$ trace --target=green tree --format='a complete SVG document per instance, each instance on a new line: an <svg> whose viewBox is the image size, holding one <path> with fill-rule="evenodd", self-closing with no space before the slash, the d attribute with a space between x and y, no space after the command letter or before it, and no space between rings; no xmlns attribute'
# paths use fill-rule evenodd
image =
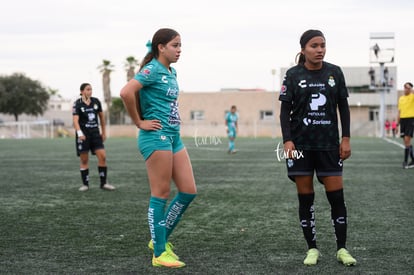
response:
<svg viewBox="0 0 414 275"><path fill-rule="evenodd" d="M127 82L135 76L135 68L140 64L138 60L133 56L130 56L126 58L126 61L124 65L127 72Z"/></svg>
<svg viewBox="0 0 414 275"><path fill-rule="evenodd" d="M13 115L17 122L19 115L24 114L33 115L35 116L42 115L47 108L47 106L50 95L48 91L39 81L33 80L21 73L15 73L10 76L0 76L0 112L3 113ZM51 88L48 89L55 92Z"/></svg>
<svg viewBox="0 0 414 275"><path fill-rule="evenodd" d="M126 113L124 105L122 99L118 97L116 97L112 99L111 109L110 112L111 118L111 123L114 124L124 124L125 122L125 113Z"/></svg>

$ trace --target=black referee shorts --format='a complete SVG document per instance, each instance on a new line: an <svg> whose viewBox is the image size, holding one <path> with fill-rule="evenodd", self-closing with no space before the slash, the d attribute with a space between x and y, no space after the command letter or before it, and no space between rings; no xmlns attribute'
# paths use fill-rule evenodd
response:
<svg viewBox="0 0 414 275"><path fill-rule="evenodd" d="M413 137L414 127L414 118L401 118L400 121L400 137L408 136Z"/></svg>
<svg viewBox="0 0 414 275"><path fill-rule="evenodd" d="M315 172L318 178L326 176L342 176L343 168L343 162L340 158L339 153L339 147L338 149L327 151L322 151L304 150L297 154L298 158L296 159L287 159L286 161L288 176L293 182L295 176L313 176Z"/></svg>

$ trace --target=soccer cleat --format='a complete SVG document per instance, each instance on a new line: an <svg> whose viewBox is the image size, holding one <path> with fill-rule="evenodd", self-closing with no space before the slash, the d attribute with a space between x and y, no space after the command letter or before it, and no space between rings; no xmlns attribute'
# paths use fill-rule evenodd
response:
<svg viewBox="0 0 414 275"><path fill-rule="evenodd" d="M411 161L407 166L406 168L405 166L406 169L410 168L414 168L414 161Z"/></svg>
<svg viewBox="0 0 414 275"><path fill-rule="evenodd" d="M164 251L159 257L155 257L155 255L153 255L152 261L152 265L158 267L159 267L180 268L185 266L185 263L176 259L166 251Z"/></svg>
<svg viewBox="0 0 414 275"><path fill-rule="evenodd" d="M342 248L337 251L337 260L346 266L352 266L356 264L356 259L352 257L348 251L344 248Z"/></svg>
<svg viewBox="0 0 414 275"><path fill-rule="evenodd" d="M89 186L87 185L82 185L78 190L82 192L87 191L89 190Z"/></svg>
<svg viewBox="0 0 414 275"><path fill-rule="evenodd" d="M101 185L101 189L105 190L112 191L116 189L115 187L107 183L105 184L102 186Z"/></svg>
<svg viewBox="0 0 414 275"><path fill-rule="evenodd" d="M174 246L173 245L171 242L167 242L165 247L165 251L171 256L177 260L179 260L179 256L175 254L173 250L172 250ZM148 247L153 251L154 249L153 242L151 239L148 244Z"/></svg>
<svg viewBox="0 0 414 275"><path fill-rule="evenodd" d="M316 248L312 248L307 251L307 254L303 262L304 264L309 266L316 265L319 257L320 256L320 252Z"/></svg>

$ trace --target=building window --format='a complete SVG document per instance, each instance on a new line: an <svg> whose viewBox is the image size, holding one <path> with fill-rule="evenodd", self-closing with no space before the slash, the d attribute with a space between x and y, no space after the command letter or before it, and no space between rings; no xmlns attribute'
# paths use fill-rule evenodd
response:
<svg viewBox="0 0 414 275"><path fill-rule="evenodd" d="M379 111L378 109L370 108L369 113L369 121L378 121L379 119Z"/></svg>
<svg viewBox="0 0 414 275"><path fill-rule="evenodd" d="M260 120L271 121L269 120L274 120L273 111L269 110L264 110L260 111Z"/></svg>
<svg viewBox="0 0 414 275"><path fill-rule="evenodd" d="M204 111L197 110L199 111L191 111L190 116L191 120L204 120Z"/></svg>

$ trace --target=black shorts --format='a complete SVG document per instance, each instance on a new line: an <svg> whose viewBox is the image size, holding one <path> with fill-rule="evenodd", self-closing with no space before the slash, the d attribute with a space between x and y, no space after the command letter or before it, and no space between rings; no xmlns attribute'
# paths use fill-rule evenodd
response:
<svg viewBox="0 0 414 275"><path fill-rule="evenodd" d="M414 118L401 118L400 121L400 135L401 137L408 136L413 137L414 127Z"/></svg>
<svg viewBox="0 0 414 275"><path fill-rule="evenodd" d="M301 153L296 155L299 157L296 159L287 159L286 162L288 172L288 176L293 182L295 176L313 176L315 171L318 179L321 183L320 177L329 176L342 176L343 168L343 162L340 158L339 153L339 147L338 149L327 151L320 151L306 150L300 151Z"/></svg>
<svg viewBox="0 0 414 275"><path fill-rule="evenodd" d="M83 153L91 151L92 154L95 154L95 151L100 149L104 149L104 146L101 134L98 132L94 132L92 133L86 134L86 139L82 141L76 137L76 148L77 156L80 156L81 153Z"/></svg>

